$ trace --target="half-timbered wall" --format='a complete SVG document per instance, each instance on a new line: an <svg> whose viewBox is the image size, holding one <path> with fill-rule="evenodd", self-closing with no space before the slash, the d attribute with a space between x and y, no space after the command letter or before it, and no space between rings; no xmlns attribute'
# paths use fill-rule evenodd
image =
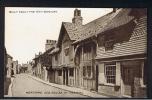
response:
<svg viewBox="0 0 152 100"><path fill-rule="evenodd" d="M62 48L61 52L62 56L61 54L62 58L62 64L65 65L73 64L73 55L74 49L73 51L73 46L71 45L72 43L67 33L64 33L63 39L62 42Z"/></svg>
<svg viewBox="0 0 152 100"><path fill-rule="evenodd" d="M77 60L74 62L78 63L75 65L79 66L76 71L77 73L78 74L79 72L79 75L77 75L76 81L77 80L78 80L76 84L80 87L90 90L95 90L95 68L94 59L96 47L97 46L93 43L89 43L87 44L81 45L78 49L77 51L75 60Z"/></svg>

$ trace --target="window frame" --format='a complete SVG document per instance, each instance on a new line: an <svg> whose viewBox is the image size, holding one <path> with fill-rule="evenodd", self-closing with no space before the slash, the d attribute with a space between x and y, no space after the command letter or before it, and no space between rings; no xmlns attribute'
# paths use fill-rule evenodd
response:
<svg viewBox="0 0 152 100"><path fill-rule="evenodd" d="M74 68L69 68L69 75L70 77L74 77Z"/></svg>
<svg viewBox="0 0 152 100"><path fill-rule="evenodd" d="M83 66L83 78L89 78L87 79L93 78L92 66L90 65L86 66ZM90 72L88 69L88 67L90 67ZM88 71L89 72L91 73L89 75ZM85 72L85 76L84 74ZM85 69L85 70L84 71L84 69Z"/></svg>
<svg viewBox="0 0 152 100"><path fill-rule="evenodd" d="M62 70L58 70L58 76L62 76Z"/></svg>
<svg viewBox="0 0 152 100"><path fill-rule="evenodd" d="M115 64L105 64L104 68L105 82L107 85L116 85L116 63ZM110 70L108 70L108 66ZM107 75L107 73L111 75ZM112 80L114 80L114 82L112 82ZM108 78L108 77L111 77L111 78ZM111 82L108 82L108 81L111 81ZM114 68L112 68L113 66ZM112 77L114 77L113 79ZM110 68L111 67L111 68ZM108 71L107 71L108 70ZM108 77L107 76L108 76Z"/></svg>
<svg viewBox="0 0 152 100"><path fill-rule="evenodd" d="M113 50L115 42L115 34L113 33L109 34L108 33L105 37L105 41L104 39L105 42L104 43L105 51L108 51Z"/></svg>
<svg viewBox="0 0 152 100"><path fill-rule="evenodd" d="M69 46L65 48L64 49L64 54L65 56L69 56L70 50Z"/></svg>

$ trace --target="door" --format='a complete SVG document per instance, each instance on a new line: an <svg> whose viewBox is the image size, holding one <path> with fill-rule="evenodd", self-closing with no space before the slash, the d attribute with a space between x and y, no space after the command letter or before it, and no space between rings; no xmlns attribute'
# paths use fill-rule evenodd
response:
<svg viewBox="0 0 152 100"><path fill-rule="evenodd" d="M63 83L64 85L68 85L68 70L69 69L65 68L63 70Z"/></svg>
<svg viewBox="0 0 152 100"><path fill-rule="evenodd" d="M124 96L127 96L132 97L133 95L133 91L134 81L134 77L133 68L131 67L124 67L123 70L123 74L122 72L123 76L124 90L124 94L123 92Z"/></svg>

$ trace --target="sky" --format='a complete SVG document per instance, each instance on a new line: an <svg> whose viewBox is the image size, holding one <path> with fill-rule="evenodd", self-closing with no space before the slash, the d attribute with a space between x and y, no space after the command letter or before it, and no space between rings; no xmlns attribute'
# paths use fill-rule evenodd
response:
<svg viewBox="0 0 152 100"><path fill-rule="evenodd" d="M62 22L72 22L72 19L74 14L74 10L75 8L38 8L30 7L32 8L26 7L6 7L5 10L5 46L8 54L10 54L13 58L13 60L18 60L20 64L23 63L27 63L25 62L30 61L36 56L34 55L40 52L44 52L45 50L45 44L47 39L56 40L58 39L59 34ZM110 8L76 8L82 10L81 11L81 15L83 18L83 24L85 24L98 18L112 11L112 9Z"/></svg>

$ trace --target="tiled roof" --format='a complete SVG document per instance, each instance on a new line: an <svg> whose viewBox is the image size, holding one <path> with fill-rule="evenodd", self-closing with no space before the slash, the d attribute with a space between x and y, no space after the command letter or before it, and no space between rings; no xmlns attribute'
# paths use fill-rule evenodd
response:
<svg viewBox="0 0 152 100"><path fill-rule="evenodd" d="M82 26L79 30L79 32L77 32L78 36L76 37L78 37L74 43L76 43L83 40L91 37L98 34L112 29L120 26L126 24L131 21L134 17L127 15L130 13L131 9L119 9L115 12L112 12L105 15L87 24Z"/></svg>
<svg viewBox="0 0 152 100"><path fill-rule="evenodd" d="M91 36L95 34L101 30L107 23L110 19L114 17L117 13L110 12L112 13L109 13L93 21L92 21L89 23L81 26L80 24L80 26L76 26L75 24L68 22L63 22L63 26L64 25L67 32L71 40L78 40L76 41L82 40Z"/></svg>
<svg viewBox="0 0 152 100"><path fill-rule="evenodd" d="M105 31L113 29L118 27L122 25L124 25L131 21L131 20L135 18L133 16L129 16L129 14L131 11L131 9L127 8L128 9L123 9L110 21L106 26L105 28L104 26L104 30L103 28L102 32L106 32ZM100 31L99 33L101 33Z"/></svg>
<svg viewBox="0 0 152 100"><path fill-rule="evenodd" d="M140 18L137 23L135 27L132 32L133 33L128 33L126 34L131 34L131 38L130 36L129 40L119 43L115 43L114 46L113 50L109 51L111 52L105 51L105 47L103 46L102 46L97 49L97 54L96 59L110 58L115 57L119 57L133 55L142 54L146 54L147 50L147 17L145 16L141 18Z"/></svg>
<svg viewBox="0 0 152 100"><path fill-rule="evenodd" d="M34 58L33 60L37 59L42 56L46 54L51 54L52 52L52 50L53 52L56 47L56 42L53 46L43 53Z"/></svg>
<svg viewBox="0 0 152 100"><path fill-rule="evenodd" d="M101 29L102 31L104 27L109 23L111 19L117 15L120 10L116 11L118 12L111 12L97 19L94 19L96 20L89 22L91 23L86 24L79 28L78 32L77 33L78 35L76 41L73 43L76 43L80 41L88 38L93 36L94 35L95 35L101 31Z"/></svg>
<svg viewBox="0 0 152 100"><path fill-rule="evenodd" d="M80 27L79 28L74 25L73 23L67 22L63 22L63 24L71 40L77 40L77 39L79 36L79 30L78 30Z"/></svg>
<svg viewBox="0 0 152 100"><path fill-rule="evenodd" d="M55 53L59 51L59 48L55 47L49 54L51 54Z"/></svg>

